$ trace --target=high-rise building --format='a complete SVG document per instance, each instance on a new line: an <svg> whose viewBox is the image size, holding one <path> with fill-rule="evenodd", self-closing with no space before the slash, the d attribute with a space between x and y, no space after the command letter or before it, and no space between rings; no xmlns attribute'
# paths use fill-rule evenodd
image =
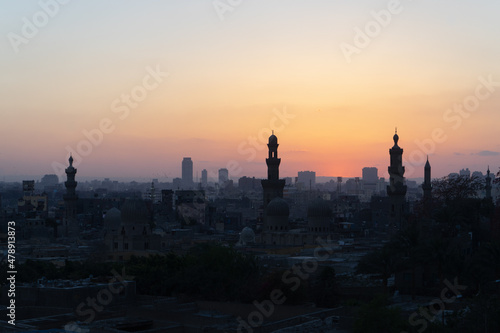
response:
<svg viewBox="0 0 500 333"><path fill-rule="evenodd" d="M378 169L375 167L364 167L362 170L362 174L363 186L364 190L368 190L374 192L377 190L378 176Z"/></svg>
<svg viewBox="0 0 500 333"><path fill-rule="evenodd" d="M403 227L403 219L405 203L405 196L407 191L407 187L404 183L404 176L405 168L402 164L403 149L398 146L399 137L396 130L394 137L393 135L394 145L389 151L390 155L390 166L387 168L390 176L389 184L387 187L387 193L390 199L391 208L390 217L390 226L399 228Z"/></svg>
<svg viewBox="0 0 500 333"><path fill-rule="evenodd" d="M304 189L310 190L314 188L315 186L316 177L316 173L313 171L300 171L298 172L297 183L303 184Z"/></svg>
<svg viewBox="0 0 500 333"><path fill-rule="evenodd" d="M203 169L201 173L201 183L202 187L206 187L208 183L208 173L206 169Z"/></svg>
<svg viewBox="0 0 500 333"><path fill-rule="evenodd" d="M193 163L190 157L184 157L182 163L182 184L185 189L192 188L193 186Z"/></svg>
<svg viewBox="0 0 500 333"><path fill-rule="evenodd" d="M251 191L255 191L260 190L261 186L261 180L254 177L251 178L249 177L244 176L238 179L238 186L239 190L246 192Z"/></svg>
<svg viewBox="0 0 500 333"><path fill-rule="evenodd" d="M220 168L218 172L218 181L219 185L224 185L229 179L228 169L224 168Z"/></svg>

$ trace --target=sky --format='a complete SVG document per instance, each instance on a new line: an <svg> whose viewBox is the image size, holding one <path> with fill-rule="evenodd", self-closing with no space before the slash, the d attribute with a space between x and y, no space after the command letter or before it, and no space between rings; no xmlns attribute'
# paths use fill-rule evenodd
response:
<svg viewBox="0 0 500 333"><path fill-rule="evenodd" d="M452 0L329 1L325 0L192 0L188 1L72 0L0 1L0 134L0 180L55 173L62 176L71 152L80 177L132 178L147 181L154 178L167 182L181 175L182 157L192 157L196 179L204 168L213 176L219 168L228 168L231 178L245 176L266 177L267 139L273 129L279 140L280 175L295 177L298 171L311 170L318 176L361 176L362 167L378 167L380 177L388 177L389 152L396 126L408 178L422 177L426 155L432 166L433 177L440 177L463 169L498 172L500 165L500 141L497 136L500 117L500 19L500 2L485 0L472 1Z"/></svg>

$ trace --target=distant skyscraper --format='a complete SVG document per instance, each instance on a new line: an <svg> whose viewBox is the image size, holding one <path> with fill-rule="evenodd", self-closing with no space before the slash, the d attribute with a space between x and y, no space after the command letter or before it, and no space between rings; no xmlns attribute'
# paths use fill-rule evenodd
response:
<svg viewBox="0 0 500 333"><path fill-rule="evenodd" d="M228 169L224 168L220 168L218 172L218 181L219 185L222 185L226 183L229 179Z"/></svg>
<svg viewBox="0 0 500 333"><path fill-rule="evenodd" d="M183 161L182 162L182 179L183 187L187 189L193 187L193 163L190 157L184 157Z"/></svg>
<svg viewBox="0 0 500 333"><path fill-rule="evenodd" d="M404 176L405 168L402 164L403 149L398 146L399 137L396 130L394 137L393 135L394 145L389 151L390 155L390 166L387 168L390 176L390 181L387 187L387 193L390 198L391 207L390 218L390 223L391 227L397 226L395 227L401 228L403 223L403 217L405 202L405 196L407 191L407 187L404 183Z"/></svg>
<svg viewBox="0 0 500 333"><path fill-rule="evenodd" d="M364 167L362 170L362 174L363 186L365 190L375 191L377 190L378 176L378 169L375 167Z"/></svg>
<svg viewBox="0 0 500 333"><path fill-rule="evenodd" d="M378 180L378 169L375 167L365 167L362 169L362 173L363 181L365 182L372 183L376 183Z"/></svg>
<svg viewBox="0 0 500 333"><path fill-rule="evenodd" d="M244 176L238 179L238 186L239 190L246 192L249 191L253 191L260 190L261 186L261 180L254 177L251 178Z"/></svg>
<svg viewBox="0 0 500 333"><path fill-rule="evenodd" d="M206 169L203 169L201 173L201 185L204 187L206 187L208 182L208 173Z"/></svg>
<svg viewBox="0 0 500 333"><path fill-rule="evenodd" d="M298 174L297 182L303 184L303 187L304 185L306 189L311 189L315 187L316 173L313 171L299 171Z"/></svg>

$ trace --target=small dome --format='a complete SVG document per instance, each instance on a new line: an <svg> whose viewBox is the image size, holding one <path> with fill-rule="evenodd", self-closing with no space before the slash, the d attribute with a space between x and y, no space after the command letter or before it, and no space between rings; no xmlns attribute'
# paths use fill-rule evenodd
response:
<svg viewBox="0 0 500 333"><path fill-rule="evenodd" d="M255 234L253 230L249 227L244 227L240 234L240 242L246 244L255 242Z"/></svg>
<svg viewBox="0 0 500 333"><path fill-rule="evenodd" d="M104 227L110 230L117 230L119 227L121 223L121 212L117 208L113 207L106 212L104 219Z"/></svg>
<svg viewBox="0 0 500 333"><path fill-rule="evenodd" d="M288 217L289 215L289 207L286 201L279 197L277 197L270 201L266 209L267 216L284 216Z"/></svg>
<svg viewBox="0 0 500 333"><path fill-rule="evenodd" d="M331 209L326 201L320 198L316 198L318 199L315 199L309 204L307 214L308 217L331 217L332 213Z"/></svg>

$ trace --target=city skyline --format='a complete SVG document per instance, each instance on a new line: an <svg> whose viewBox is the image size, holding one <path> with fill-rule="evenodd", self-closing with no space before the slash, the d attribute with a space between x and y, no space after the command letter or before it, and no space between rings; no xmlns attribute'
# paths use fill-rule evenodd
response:
<svg viewBox="0 0 500 333"><path fill-rule="evenodd" d="M486 172L488 165L494 174L500 166L500 145L494 140L500 115L497 110L500 100L500 69L496 58L500 47L493 42L500 25L495 16L500 5L485 1L473 4L463 1L430 2L388 1L350 3L318 1L313 6L298 2L242 2L231 7L217 7L215 1L194 1L187 3L126 2L110 1L104 5L98 1L76 2L47 0L8 3L0 15L2 19L0 58L5 67L1 81L2 139L0 143L0 179L12 179L26 175L62 174L72 150L79 178L132 178L141 179L181 177L181 160L188 155L193 159L193 179L199 179L203 168L214 174L221 168L229 169L229 178L248 176L265 178L266 141L273 129L280 140L281 174L286 177L296 176L298 171L314 170L318 176L360 177L362 167L378 167L379 177L388 178L388 152L397 125L407 178L422 178L428 154L435 179L466 168Z"/></svg>

